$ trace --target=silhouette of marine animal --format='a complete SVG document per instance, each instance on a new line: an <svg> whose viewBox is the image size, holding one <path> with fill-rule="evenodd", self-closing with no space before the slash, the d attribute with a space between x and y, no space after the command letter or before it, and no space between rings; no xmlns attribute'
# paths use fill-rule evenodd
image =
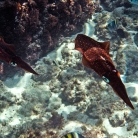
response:
<svg viewBox="0 0 138 138"><path fill-rule="evenodd" d="M110 57L109 53L109 49L110 43L109 41L103 42L98 42L91 38L87 36L82 34L78 34L75 40L75 49L81 52L83 56L82 59L82 61L83 65L89 68L94 70L99 76L103 78L105 82L109 84L113 89L116 94L130 107L133 109L135 109L134 108L128 97L125 86L124 85L121 80L120 75L120 73L116 70L114 65Z"/></svg>
<svg viewBox="0 0 138 138"><path fill-rule="evenodd" d="M5 43L2 37L0 37L0 60L2 60L12 65L12 66L16 66L21 68L28 72L32 73L36 75L38 75L38 73L37 73L24 61L18 56L15 54L14 46L11 44L9 44Z"/></svg>

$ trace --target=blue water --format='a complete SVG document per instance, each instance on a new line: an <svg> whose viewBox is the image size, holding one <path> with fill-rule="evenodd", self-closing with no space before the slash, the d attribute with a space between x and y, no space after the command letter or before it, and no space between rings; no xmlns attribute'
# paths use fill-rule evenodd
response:
<svg viewBox="0 0 138 138"><path fill-rule="evenodd" d="M138 0L128 0L133 4L138 4Z"/></svg>

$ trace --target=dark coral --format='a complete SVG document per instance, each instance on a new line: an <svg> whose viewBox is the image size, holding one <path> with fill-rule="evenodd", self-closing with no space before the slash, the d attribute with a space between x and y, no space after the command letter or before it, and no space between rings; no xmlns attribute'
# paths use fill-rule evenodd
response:
<svg viewBox="0 0 138 138"><path fill-rule="evenodd" d="M23 134L19 137L30 138L42 138L40 131L41 130L35 129L37 130L28 129L26 133L23 135Z"/></svg>
<svg viewBox="0 0 138 138"><path fill-rule="evenodd" d="M59 137L59 133L54 131L55 130L47 129L49 130L45 130L45 134L41 134L41 130L37 129L33 130L35 129L28 129L27 131L19 136L19 138L58 138Z"/></svg>
<svg viewBox="0 0 138 138"><path fill-rule="evenodd" d="M62 129L65 122L65 121L62 115L60 115L56 112L54 112L53 111L52 116L46 124L46 128L47 126L49 130L49 128L54 129Z"/></svg>
<svg viewBox="0 0 138 138"><path fill-rule="evenodd" d="M6 0L0 3L0 11L2 16L0 16L0 35L3 36L6 42L9 43L15 44L17 54L29 61L27 62L33 63L41 57L58 45L59 40L64 37L69 36L78 32L82 30L83 23L89 18L90 18L93 13L95 9L94 3L89 0L9 0L11 1Z"/></svg>

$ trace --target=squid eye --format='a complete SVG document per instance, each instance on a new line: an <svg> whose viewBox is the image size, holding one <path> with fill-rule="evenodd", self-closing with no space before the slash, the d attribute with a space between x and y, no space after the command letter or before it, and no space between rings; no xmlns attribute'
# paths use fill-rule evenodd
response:
<svg viewBox="0 0 138 138"><path fill-rule="evenodd" d="M16 66L18 65L14 62L11 62L10 64L15 67Z"/></svg>
<svg viewBox="0 0 138 138"><path fill-rule="evenodd" d="M102 76L103 80L107 83L111 82L109 80L109 79L104 76Z"/></svg>

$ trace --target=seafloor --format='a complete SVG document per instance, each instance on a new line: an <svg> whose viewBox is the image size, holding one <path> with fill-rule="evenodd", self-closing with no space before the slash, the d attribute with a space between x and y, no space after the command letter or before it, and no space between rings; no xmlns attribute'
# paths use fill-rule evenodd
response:
<svg viewBox="0 0 138 138"><path fill-rule="evenodd" d="M48 52L35 62L34 68L39 74L38 76L27 73L23 75L19 74L19 72L15 73L12 77L7 77L0 82L1 87L0 90L0 138L59 138L63 135L69 132L77 132L81 134L86 138L138 138L138 69L138 24L138 10L137 1L135 0L135 3L131 3L127 0L102 0L100 1L96 0L97 4L97 8L90 19L85 22L81 31L77 31L74 33L83 33L93 38L98 41L110 41L110 55L116 67L121 72L121 77L126 87L128 95L135 108L134 111L124 104L122 100L116 96L111 87L107 84L93 71L84 67L81 62L82 55L74 49L74 40L77 35L69 35L56 45L55 49ZM117 23L116 28L108 28L107 25L116 19ZM30 43L33 45L38 44L36 36Z"/></svg>

